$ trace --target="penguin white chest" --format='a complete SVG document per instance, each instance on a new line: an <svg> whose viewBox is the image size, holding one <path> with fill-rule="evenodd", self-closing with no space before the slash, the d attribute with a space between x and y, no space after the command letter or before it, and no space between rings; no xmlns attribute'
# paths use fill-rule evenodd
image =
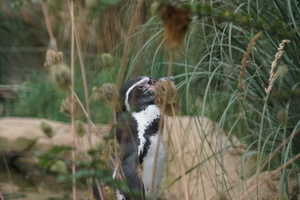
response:
<svg viewBox="0 0 300 200"><path fill-rule="evenodd" d="M156 134L150 137L151 143L149 147L147 155L144 157L143 164L142 178L144 186L145 191L145 195L147 199L157 199L160 185L161 183L162 176L164 165L164 149L162 136L161 134L160 139L158 134ZM153 180L153 190L151 194L150 190L152 182ZM155 157L156 150L158 147L158 153L157 157ZM156 168L155 172L153 170L154 167L157 167ZM156 160L156 166L155 166L154 166L155 162L155 158ZM155 174L153 178L153 173L156 173Z"/></svg>
<svg viewBox="0 0 300 200"><path fill-rule="evenodd" d="M132 117L137 121L137 127L139 143L138 148L138 156L139 156L143 153L146 141L146 135L145 137L146 131L146 129L155 121L153 120L159 119L160 115L160 112L157 106L155 105L149 105L145 110L138 112L136 112L132 113ZM153 133L151 134L157 134L157 132Z"/></svg>
<svg viewBox="0 0 300 200"><path fill-rule="evenodd" d="M145 191L145 195L147 199L157 199L159 189L162 177L163 170L164 166L164 160L165 154L164 156L163 136L157 132L158 128L157 126L154 132L149 131L155 120L159 120L160 115L160 111L156 105L150 105L144 110L140 112L136 113L132 113L132 117L133 116L137 122L137 126L139 142L138 149L138 156L141 157L145 150L147 152L144 156L142 166L142 178L144 186ZM152 192L150 191L152 182L153 180L153 188ZM158 148L158 153L156 158L156 149ZM155 158L156 160L156 166L154 166L155 162ZM146 132L147 128L149 130ZM146 142L148 143L146 146ZM154 170L153 168L157 168ZM153 172L155 175L153 176Z"/></svg>

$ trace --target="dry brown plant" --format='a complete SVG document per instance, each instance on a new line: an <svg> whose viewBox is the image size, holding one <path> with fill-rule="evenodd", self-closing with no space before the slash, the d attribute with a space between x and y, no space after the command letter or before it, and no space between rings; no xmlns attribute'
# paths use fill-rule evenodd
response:
<svg viewBox="0 0 300 200"><path fill-rule="evenodd" d="M298 159L300 158L300 153L297 154L289 160L275 170L269 173L261 179L257 181L258 182L245 190L247 191L242 191L240 196L236 199L244 199L252 193L256 191L255 190L265 182L268 180L269 180L276 175L280 174L280 173L283 169L287 167ZM256 176L255 178L257 178Z"/></svg>
<svg viewBox="0 0 300 200"><path fill-rule="evenodd" d="M179 48L181 44L188 29L189 23L191 22L190 11L189 9L185 8L178 7L170 4L166 4L160 13L160 17L163 23L164 29L165 29L166 43L166 48L170 50L175 50Z"/></svg>
<svg viewBox="0 0 300 200"><path fill-rule="evenodd" d="M49 49L46 53L44 67L47 68L48 68L53 65L62 64L63 62L63 54L60 50L59 52L55 50Z"/></svg>
<svg viewBox="0 0 300 200"><path fill-rule="evenodd" d="M284 41L283 39L279 45L278 51L275 55L275 58L271 65L271 67L269 81L268 87L264 89L267 95L272 89L275 81L278 75L278 71L275 70L277 66L278 61L281 59L282 55L284 52L283 50L286 43L290 43L290 40L285 39Z"/></svg>
<svg viewBox="0 0 300 200"><path fill-rule="evenodd" d="M66 97L66 98L62 100L59 111L60 112L64 114L69 117L71 117L71 115L74 115L75 119L78 119L79 117L79 109L78 102L74 99L73 101L71 96L70 96ZM74 110L72 112L72 105Z"/></svg>
<svg viewBox="0 0 300 200"><path fill-rule="evenodd" d="M243 82L242 84L244 74L246 67L246 62L252 50L253 46L254 46L256 41L260 36L262 33L263 32L259 32L251 39L246 51L243 56L243 58L241 62L241 67L238 79L238 91L239 89L238 95L238 99L242 101L241 92L243 89Z"/></svg>
<svg viewBox="0 0 300 200"><path fill-rule="evenodd" d="M176 107L175 106L177 98L177 90L175 85L171 80L167 80L167 81L158 82L156 85L156 90L154 96L154 100L155 104L159 107L163 115L173 116L175 114L172 109L172 107Z"/></svg>
<svg viewBox="0 0 300 200"><path fill-rule="evenodd" d="M99 88L95 86L92 89L92 93L90 99L90 100L94 101L98 101L102 102L111 103L113 100L114 95L118 92L117 91L114 84L110 83L106 83L99 87Z"/></svg>

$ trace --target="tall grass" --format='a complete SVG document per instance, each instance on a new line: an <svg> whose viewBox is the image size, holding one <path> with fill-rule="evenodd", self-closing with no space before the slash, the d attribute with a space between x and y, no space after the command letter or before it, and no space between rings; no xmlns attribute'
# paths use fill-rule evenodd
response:
<svg viewBox="0 0 300 200"><path fill-rule="evenodd" d="M228 141L233 134L249 146L241 157L245 163L247 156L255 155L256 167L250 175L256 175L265 170L273 170L281 175L281 196L289 198L288 181L289 176L298 177L299 159L295 159L300 151L300 135L298 134L300 117L299 94L300 38L299 27L300 5L295 1L268 0L252 1L242 1L229 0L225 1L193 1L184 4L176 3L192 10L193 20L190 25L183 44L175 54L172 63L172 71L178 90L178 107L181 115L195 116L200 118L207 116L217 122L218 128L226 131ZM169 63L169 53L165 48L162 24L158 16L139 16L138 27L129 27L136 19L132 19L136 2L125 1L121 2L115 1L114 5L108 4L104 6L97 3L90 7L86 4L78 3L77 7L79 11L75 17L83 58L85 62L87 82L89 93L94 85L98 86L106 82L116 83L121 64L123 69L122 76L127 79L140 75L149 75L153 77L161 77L167 75ZM62 95L46 82L44 78L34 76L28 83L31 92L24 91L20 93L20 101L15 102L15 110L11 111L12 115L36 117L42 117L66 121L67 119L53 110L54 106L58 109ZM108 105L102 105L95 103L91 103L91 119L95 122L108 122L110 109ZM68 62L70 43L69 30L59 28L53 31L57 41L65 41L57 46L65 52L65 58ZM283 39L288 39L292 42L285 45L282 56L273 70L277 73L267 94L265 90L269 86L271 66L277 52L278 46ZM75 92L83 102L85 97L81 72L76 67L75 72ZM67 11L62 4L53 4L47 1L46 5L52 17L57 17L54 12L66 13ZM100 53L109 53L114 56L114 64L109 68L104 68ZM208 163L210 158L195 164L195 168L186 169L186 175ZM54 19L56 23L68 26L68 17ZM224 157L219 158L215 154L214 161L222 167ZM247 51L247 48L254 37L258 32L262 32ZM200 134L202 128L198 126L199 136L198 140L205 141ZM240 195L243 196L246 192L240 184ZM222 187L226 192L226 181L223 177ZM110 23L106 23L102 25L103 19L112 19ZM141 9L150 9L150 5L146 4ZM75 56L75 65L79 66L79 60ZM227 149L221 149L221 143L218 149L221 153ZM256 187L262 182L257 178ZM121 11L118 17L117 11Z"/></svg>

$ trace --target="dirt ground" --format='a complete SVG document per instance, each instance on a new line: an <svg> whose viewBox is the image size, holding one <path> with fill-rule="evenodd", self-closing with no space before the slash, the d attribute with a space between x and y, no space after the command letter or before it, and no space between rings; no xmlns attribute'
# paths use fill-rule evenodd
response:
<svg viewBox="0 0 300 200"><path fill-rule="evenodd" d="M205 117L194 117L180 116L166 119L163 133L166 156L166 160L160 194L160 199L181 200L185 195L191 199L203 200L210 199L218 200L225 199L280 199L280 177L277 175L268 178L268 172L263 172L256 176L251 177L250 173L255 167L255 159L251 157L247 158L242 163L242 156L247 146L239 142L234 136L227 136L225 132L219 129L218 125ZM42 119L22 118L2 118L0 121L0 149L6 152L25 152L45 151L55 145L72 145L71 125L69 124ZM90 136L86 135L78 141L83 150L96 145L97 143L101 142L101 136L97 135L96 130L102 134L107 134L111 128L107 125L98 125L94 127ZM15 191L25 191L20 185L14 187L6 173L1 172L0 181L0 193L12 193ZM296 180L290 177L289 184L290 197L296 199L298 193ZM51 140L42 130L42 124L46 124L51 127L53 134ZM41 192L46 193L40 182L34 194L38 196ZM36 197L29 195L27 198L31 199ZM188 171L185 175L181 172ZM183 178L179 177L183 174Z"/></svg>

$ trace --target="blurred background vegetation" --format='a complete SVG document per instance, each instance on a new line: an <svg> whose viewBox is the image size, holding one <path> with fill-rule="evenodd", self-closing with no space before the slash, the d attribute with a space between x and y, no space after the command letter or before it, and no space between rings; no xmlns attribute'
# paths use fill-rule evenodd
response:
<svg viewBox="0 0 300 200"><path fill-rule="evenodd" d="M214 1L204 0L192 1L170 1L175 5L190 9L192 20L182 46L173 53L173 74L178 90L178 109L181 115L200 116L207 116L217 122L219 127L227 131L228 135L235 135L248 144L250 150L258 155L258 166L262 164L286 138L289 138L286 145L278 151L265 168L271 170L281 166L300 152L300 138L299 134L300 116L300 24L300 1L288 0L253 0L249 1L231 0ZM160 17L160 10L167 1L145 1L132 36L127 34L134 15L137 1L123 0L75 0L75 21L85 65L90 95L94 86L98 87L105 83L116 83L126 40L131 39L125 73L125 80L140 75L148 75L155 78L166 76L170 53L165 47L164 29ZM43 11L39 0L3 0L0 4L0 85L18 85L18 98L10 100L1 97L2 116L39 117L62 121L69 121L68 117L58 112L61 102L65 95L48 82L48 72L43 66L47 49L51 48ZM71 23L67 1L46 0L45 2L54 36L57 42L59 51L63 51L65 63L70 63ZM91 101L91 117L94 123L107 123L111 106L107 103ZM284 45L284 52L275 69L278 73L272 89L267 94L264 88L268 88L271 66L283 38L292 41ZM75 90L79 98L84 102L84 96L78 58L75 57ZM261 32L244 63L245 71L241 76L242 60L253 37ZM284 185L288 184L285 168L282 177L282 194L286 193ZM296 160L289 168L298 169L300 162ZM242 88L238 89L239 79L242 80ZM297 171L291 171L297 177Z"/></svg>

